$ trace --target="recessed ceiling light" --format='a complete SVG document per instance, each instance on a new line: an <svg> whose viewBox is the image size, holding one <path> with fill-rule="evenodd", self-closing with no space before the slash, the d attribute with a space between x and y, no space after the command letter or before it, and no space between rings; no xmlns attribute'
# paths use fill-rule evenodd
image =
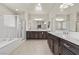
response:
<svg viewBox="0 0 79 59"><path fill-rule="evenodd" d="M63 9L64 7L64 9L70 7L68 5L64 5Z"/></svg>
<svg viewBox="0 0 79 59"><path fill-rule="evenodd" d="M64 3L59 6L61 7L59 7L61 12L65 10L64 9L68 8L69 7L74 6L74 4L72 3Z"/></svg>
<svg viewBox="0 0 79 59"><path fill-rule="evenodd" d="M41 4L39 3L36 5L41 6Z"/></svg>
<svg viewBox="0 0 79 59"><path fill-rule="evenodd" d="M74 4L70 4L70 6L74 6Z"/></svg>
<svg viewBox="0 0 79 59"><path fill-rule="evenodd" d="M63 8L63 4L62 6L61 4L59 8Z"/></svg>
<svg viewBox="0 0 79 59"><path fill-rule="evenodd" d="M38 3L35 8L36 11L41 11L42 9L42 8L40 3Z"/></svg>
<svg viewBox="0 0 79 59"><path fill-rule="evenodd" d="M73 3L64 3L62 4L61 4L59 8L61 9L65 9L71 6L75 6L74 5Z"/></svg>
<svg viewBox="0 0 79 59"><path fill-rule="evenodd" d="M16 9L17 12L19 9Z"/></svg>

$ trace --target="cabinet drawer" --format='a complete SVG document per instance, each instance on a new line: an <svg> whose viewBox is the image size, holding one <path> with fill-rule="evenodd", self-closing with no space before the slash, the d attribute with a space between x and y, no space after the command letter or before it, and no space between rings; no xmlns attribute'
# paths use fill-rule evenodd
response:
<svg viewBox="0 0 79 59"><path fill-rule="evenodd" d="M64 46L68 49L75 54L79 55L79 46L77 46L77 45L65 40L63 40L63 46Z"/></svg>
<svg viewBox="0 0 79 59"><path fill-rule="evenodd" d="M67 48L68 47L63 46L63 53L61 54L66 55L76 55L71 51Z"/></svg>

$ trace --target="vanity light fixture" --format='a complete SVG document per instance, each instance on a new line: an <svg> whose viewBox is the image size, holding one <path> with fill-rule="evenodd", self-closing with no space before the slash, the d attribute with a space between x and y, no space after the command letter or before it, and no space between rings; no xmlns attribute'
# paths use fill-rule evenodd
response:
<svg viewBox="0 0 79 59"><path fill-rule="evenodd" d="M38 18L33 20L40 21L44 19Z"/></svg>
<svg viewBox="0 0 79 59"><path fill-rule="evenodd" d="M64 21L64 19L58 19L57 17L56 21Z"/></svg>

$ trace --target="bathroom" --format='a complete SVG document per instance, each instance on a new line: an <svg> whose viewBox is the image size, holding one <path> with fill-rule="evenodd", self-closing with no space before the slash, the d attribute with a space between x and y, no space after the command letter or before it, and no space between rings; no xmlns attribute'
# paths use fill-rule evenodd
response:
<svg viewBox="0 0 79 59"><path fill-rule="evenodd" d="M79 36L78 38L79 32L79 3L0 3L0 55L73 55L71 54L76 55L78 55L79 53Z"/></svg>

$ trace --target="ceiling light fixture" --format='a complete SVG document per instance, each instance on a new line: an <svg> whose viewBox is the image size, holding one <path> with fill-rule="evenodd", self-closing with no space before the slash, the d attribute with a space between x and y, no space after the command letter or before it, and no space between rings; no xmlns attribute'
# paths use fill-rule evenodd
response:
<svg viewBox="0 0 79 59"><path fill-rule="evenodd" d="M59 8L62 10L63 10L71 6L75 6L74 5L73 3L64 3L62 4L61 4Z"/></svg>
<svg viewBox="0 0 79 59"><path fill-rule="evenodd" d="M64 5L73 6L75 5L72 3L63 3Z"/></svg>
<svg viewBox="0 0 79 59"><path fill-rule="evenodd" d="M35 8L36 11L41 11L42 9L41 4L39 2Z"/></svg>
<svg viewBox="0 0 79 59"><path fill-rule="evenodd" d="M17 12L19 9L16 9Z"/></svg>

